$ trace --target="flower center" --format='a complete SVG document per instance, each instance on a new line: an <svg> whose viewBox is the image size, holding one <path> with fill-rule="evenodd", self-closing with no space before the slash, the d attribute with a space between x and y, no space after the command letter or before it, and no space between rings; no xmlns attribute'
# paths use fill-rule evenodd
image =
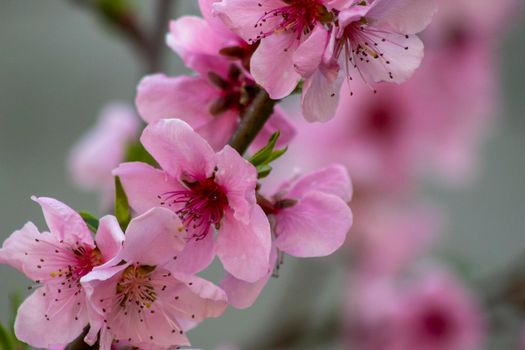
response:
<svg viewBox="0 0 525 350"><path fill-rule="evenodd" d="M155 270L155 266L139 265L133 265L127 267L124 271L121 278L116 287L117 297L118 302L121 307L125 308L128 303L134 304L140 308L138 309L150 308L153 302L157 299L157 295L151 281L151 273Z"/></svg>
<svg viewBox="0 0 525 350"><path fill-rule="evenodd" d="M450 321L449 317L439 310L428 310L423 316L421 320L421 325L423 330L426 335L437 339L441 339L448 336L452 330L452 325Z"/></svg>
<svg viewBox="0 0 525 350"><path fill-rule="evenodd" d="M213 176L207 179L190 183L186 183L187 189L169 192L158 197L163 200L160 205L177 206L183 205L176 212L181 220L187 232L192 231L191 238L198 240L204 239L208 233L210 225L214 225L215 228L219 228L225 210L228 205L228 199L222 187L216 183Z"/></svg>
<svg viewBox="0 0 525 350"><path fill-rule="evenodd" d="M256 38L249 40L249 43L254 43L274 33L288 32L292 32L296 34L297 40L301 39L302 35L306 35L312 31L317 23L329 23L333 21L335 17L323 4L321 0L282 0L286 5L269 11L265 11L263 16L256 22L255 27L261 28L271 21L275 21L276 18L280 18L275 25L265 30L260 31Z"/></svg>
<svg viewBox="0 0 525 350"><path fill-rule="evenodd" d="M77 260L77 263L74 269L74 273L78 276L81 277L91 272L93 268L103 263L103 259L101 254L98 248L92 249L88 247L82 247L72 250Z"/></svg>
<svg viewBox="0 0 525 350"><path fill-rule="evenodd" d="M242 116L245 110L251 103L255 97L258 90L255 82L244 74L237 65L231 64L229 69L228 76L224 78L213 72L208 72L208 78L210 82L221 90L220 95L210 106L210 113L215 116L219 115L229 110L233 110L237 112Z"/></svg>

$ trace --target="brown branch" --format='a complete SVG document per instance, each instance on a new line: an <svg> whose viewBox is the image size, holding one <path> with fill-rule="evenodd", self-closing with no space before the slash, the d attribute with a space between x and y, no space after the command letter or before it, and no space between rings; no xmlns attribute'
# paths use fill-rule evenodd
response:
<svg viewBox="0 0 525 350"><path fill-rule="evenodd" d="M256 96L242 117L241 121L236 131L229 142L230 146L237 150L242 156L260 131L273 112L274 107L277 101L270 98L266 91L261 89Z"/></svg>

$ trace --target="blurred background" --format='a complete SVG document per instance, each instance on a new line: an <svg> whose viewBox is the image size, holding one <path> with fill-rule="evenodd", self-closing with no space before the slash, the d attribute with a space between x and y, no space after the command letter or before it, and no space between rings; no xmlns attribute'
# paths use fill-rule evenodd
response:
<svg viewBox="0 0 525 350"><path fill-rule="evenodd" d="M29 199L31 195L50 196L61 200L76 209L100 214L98 195L80 192L71 184L66 171L65 162L71 147L85 131L93 125L102 107L110 100L133 101L136 85L145 72L127 43L91 12L66 0L0 0L0 241L30 220L45 228L40 208ZM449 257L468 271L468 278L473 281L491 278L525 251L525 234L523 222L525 215L525 71L523 67L525 56L525 21L515 21L500 48L503 101L503 115L499 118L481 152L481 161L474 180L464 187L446 187L430 184L425 187L425 196L446 214L445 233L436 249L440 255ZM229 310L221 320L209 320L189 336L197 348L211 349L221 344L237 342L244 344L257 341L283 330L280 322L285 319L302 319L306 308L311 322L323 322L324 314L337 308L343 297L344 269L333 262L335 258L302 260L299 265L293 258L287 258L278 278L272 280L254 307L248 310ZM9 318L8 293L19 292L25 295L30 282L9 267L0 266L0 321L5 322ZM188 72L175 54L165 49L167 72L172 75ZM194 1L179 0L173 16L198 12ZM507 349L514 341L503 336L486 344L486 349ZM141 14L145 19L152 18L149 1L140 3ZM219 277L213 271L209 274L216 281Z"/></svg>

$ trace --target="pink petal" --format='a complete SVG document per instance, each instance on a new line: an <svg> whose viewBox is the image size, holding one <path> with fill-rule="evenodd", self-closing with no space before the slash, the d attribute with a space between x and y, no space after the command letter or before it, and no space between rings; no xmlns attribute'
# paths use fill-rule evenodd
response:
<svg viewBox="0 0 525 350"><path fill-rule="evenodd" d="M339 164L335 164L325 167L301 177L291 184L289 189L285 196L287 198L301 198L310 192L316 191L334 195L340 197L343 201L348 202L351 200L353 191L352 184L347 169L343 166Z"/></svg>
<svg viewBox="0 0 525 350"><path fill-rule="evenodd" d="M165 264L169 261L183 249L185 244L185 232L182 224L176 214L169 209L157 207L150 210L144 214L133 219L130 223L126 231L126 239L123 244L122 251L119 257L127 261L132 261L139 262L143 265L160 265Z"/></svg>
<svg viewBox="0 0 525 350"><path fill-rule="evenodd" d="M224 291L210 282L196 276L188 275L175 272L173 274L174 279L171 279L175 282L168 286L169 292L165 293L166 303L171 304L177 309L180 319L192 320L196 322L200 322L208 318L221 316L224 312L228 304L226 295ZM177 300L172 296L180 296Z"/></svg>
<svg viewBox="0 0 525 350"><path fill-rule="evenodd" d="M74 266L76 262L70 243L63 242L54 234L47 232L40 233L33 223L29 222L20 230L13 233L9 238L5 240L0 251L0 261L13 267L26 275L30 279L44 283L45 281L52 280L52 274L57 272L59 268L67 269L68 265Z"/></svg>
<svg viewBox="0 0 525 350"><path fill-rule="evenodd" d="M329 39L329 32L322 26L318 24L308 38L301 43L295 51L293 55L293 60L296 71L304 77L310 77L318 68L321 65L326 47Z"/></svg>
<svg viewBox="0 0 525 350"><path fill-rule="evenodd" d="M210 227L209 231L203 239L199 240L192 239L186 242L184 249L174 257L172 262L167 266L172 270L182 273L191 274L199 273L211 264L215 256L215 249L213 229Z"/></svg>
<svg viewBox="0 0 525 350"><path fill-rule="evenodd" d="M225 57L220 57L219 50L228 45L228 41L233 37L232 33L225 37L225 31L218 31L209 25L206 21L201 18L192 16L184 16L175 21L170 21L170 31L166 37L167 45L180 55L186 65L190 68L198 72L204 77L211 71L222 74L226 74L229 66L229 60Z"/></svg>
<svg viewBox="0 0 525 350"><path fill-rule="evenodd" d="M244 41L231 31L224 23L220 17L215 15L213 7L215 3L220 2L220 0L198 0L200 11L204 19L209 25L217 35L223 38L227 38L234 39L241 43Z"/></svg>
<svg viewBox="0 0 525 350"><path fill-rule="evenodd" d="M265 21L260 20L265 14L286 5L280 0L268 0L257 2L242 0L225 0L212 4L215 12L231 30L239 35L246 41L251 44L257 42L261 32L271 32L282 19L281 17L270 18Z"/></svg>
<svg viewBox="0 0 525 350"><path fill-rule="evenodd" d="M270 264L266 275L259 280L253 283L246 282L238 279L227 273L225 277L221 282L220 285L225 291L228 297L229 304L236 308L241 309L249 308L253 305L272 275L277 258L277 253L276 249L272 249L270 259Z"/></svg>
<svg viewBox="0 0 525 350"><path fill-rule="evenodd" d="M320 192L311 192L306 195L294 206L281 210L276 216L275 232L277 236L275 243L279 249L293 256L300 257L311 257L326 256L331 254L341 247L352 224L352 214L346 203L337 196Z"/></svg>
<svg viewBox="0 0 525 350"><path fill-rule="evenodd" d="M88 190L103 190L111 186L113 180L111 172L116 166L124 160L125 155L128 144L136 138L139 127L139 120L130 106L126 104L116 103L112 103L104 108L96 125L77 142L70 152L68 159L68 170L74 183L80 188Z"/></svg>
<svg viewBox="0 0 525 350"><path fill-rule="evenodd" d="M182 119L195 128L200 127L213 119L209 111L210 106L213 101L220 96L219 90L213 87L206 79L198 77L180 76L174 78L165 76L164 74L155 74L143 78L137 88L137 94L135 102L139 113L144 120L149 123L153 123L161 119L176 118Z"/></svg>
<svg viewBox="0 0 525 350"><path fill-rule="evenodd" d="M233 148L227 145L217 155L217 166L218 170L215 174L215 180L223 189L228 199L228 206L232 209L235 219L247 223L250 218L252 208L255 203L255 188L257 180L257 173L255 167L250 163L239 155Z"/></svg>
<svg viewBox="0 0 525 350"><path fill-rule="evenodd" d="M87 316L84 310L84 303L81 301L84 297L83 293L77 297L71 296L71 300L62 301L59 305L49 305L54 303L57 304L50 296L48 291L44 287L36 291L25 300L19 308L15 324L15 333L18 339L36 348L46 348L50 345L71 343L70 342L80 335L87 322ZM48 314L49 320L44 316ZM44 292L48 293L44 297ZM80 306L76 303L81 302Z"/></svg>
<svg viewBox="0 0 525 350"><path fill-rule="evenodd" d="M313 73L310 77L305 80L303 88L301 103L303 115L306 120L310 122L324 122L330 120L335 115L339 102L339 91L343 80L341 75L339 74L338 69L334 70L321 67Z"/></svg>
<svg viewBox="0 0 525 350"><path fill-rule="evenodd" d="M101 218L99 222L99 226L96 234L95 239L97 247L100 251L105 261L109 261L119 253L121 249L123 241L125 240L125 237L116 218L112 215L108 215Z"/></svg>
<svg viewBox="0 0 525 350"><path fill-rule="evenodd" d="M191 128L188 124L181 120L175 119L164 119L147 126L142 135L141 140L144 146L167 173L175 178L189 180L205 179L210 176L215 166L215 153L209 144Z"/></svg>
<svg viewBox="0 0 525 350"><path fill-rule="evenodd" d="M404 36L400 34L387 32L381 28L373 28L372 31L378 30L382 32L375 39L378 45L374 47L374 50L383 55L375 59L371 57L367 60L354 59L358 69L365 78L365 80L371 80L377 82L383 81L388 82L402 83L408 79L420 65L423 57L423 43L417 36L413 35ZM360 76L360 72L354 72L350 74L355 80ZM354 65L350 63L349 67L350 71L355 70Z"/></svg>
<svg viewBox="0 0 525 350"><path fill-rule="evenodd" d="M114 170L113 174L119 177L127 196L129 204L133 210L139 214L143 213L154 207L162 206L163 199L158 197L168 192L182 189L180 183L172 178L163 171L155 168L147 164L138 162L131 163L124 163Z"/></svg>
<svg viewBox="0 0 525 350"><path fill-rule="evenodd" d="M94 248L94 244L91 232L79 214L63 203L51 198L43 197L37 197L33 196L32 199L39 204L42 208L46 222L51 232L56 235L59 239L72 244L79 242L86 244Z"/></svg>
<svg viewBox="0 0 525 350"><path fill-rule="evenodd" d="M219 115L211 117L208 123L205 124L194 130L207 141L213 149L217 151L223 148L228 142L232 136L238 125L239 113L235 111L227 111Z"/></svg>
<svg viewBox="0 0 525 350"><path fill-rule="evenodd" d="M433 16L437 9L437 3L433 0L375 0L366 16L372 20L386 24L392 29L404 34L414 34L422 31L430 24Z"/></svg>
<svg viewBox="0 0 525 350"><path fill-rule="evenodd" d="M217 238L217 255L223 264L225 270L237 278L249 282L255 282L264 276L268 270L271 245L271 239L270 226L267 218L265 214L259 206L254 206L250 220L246 225L235 219L231 212L226 212Z"/></svg>
<svg viewBox="0 0 525 350"><path fill-rule="evenodd" d="M294 52L297 46L297 42L295 34L285 32L278 35L273 35L262 40L252 57L251 62L251 72L256 82L264 88L272 99L281 99L289 95L295 88L301 78L300 74L294 69Z"/></svg>

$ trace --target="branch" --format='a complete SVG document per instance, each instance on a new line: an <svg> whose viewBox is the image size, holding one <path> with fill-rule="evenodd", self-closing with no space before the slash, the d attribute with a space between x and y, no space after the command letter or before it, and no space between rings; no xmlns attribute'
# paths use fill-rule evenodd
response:
<svg viewBox="0 0 525 350"><path fill-rule="evenodd" d="M92 346L89 345L84 342L84 339L89 329L87 326L80 335L64 349L67 350L91 350L98 349L98 343L97 343Z"/></svg>
<svg viewBox="0 0 525 350"><path fill-rule="evenodd" d="M266 91L261 89L242 117L241 121L236 131L228 143L242 155L244 153L260 131L273 112L274 107L277 101L270 98Z"/></svg>
<svg viewBox="0 0 525 350"><path fill-rule="evenodd" d="M165 35L168 29L168 24L170 20L174 2L173 0L158 0L158 3L156 11L156 18L155 25L152 32L150 53L148 70L151 72L156 72L162 69L163 58L163 51L165 48Z"/></svg>

